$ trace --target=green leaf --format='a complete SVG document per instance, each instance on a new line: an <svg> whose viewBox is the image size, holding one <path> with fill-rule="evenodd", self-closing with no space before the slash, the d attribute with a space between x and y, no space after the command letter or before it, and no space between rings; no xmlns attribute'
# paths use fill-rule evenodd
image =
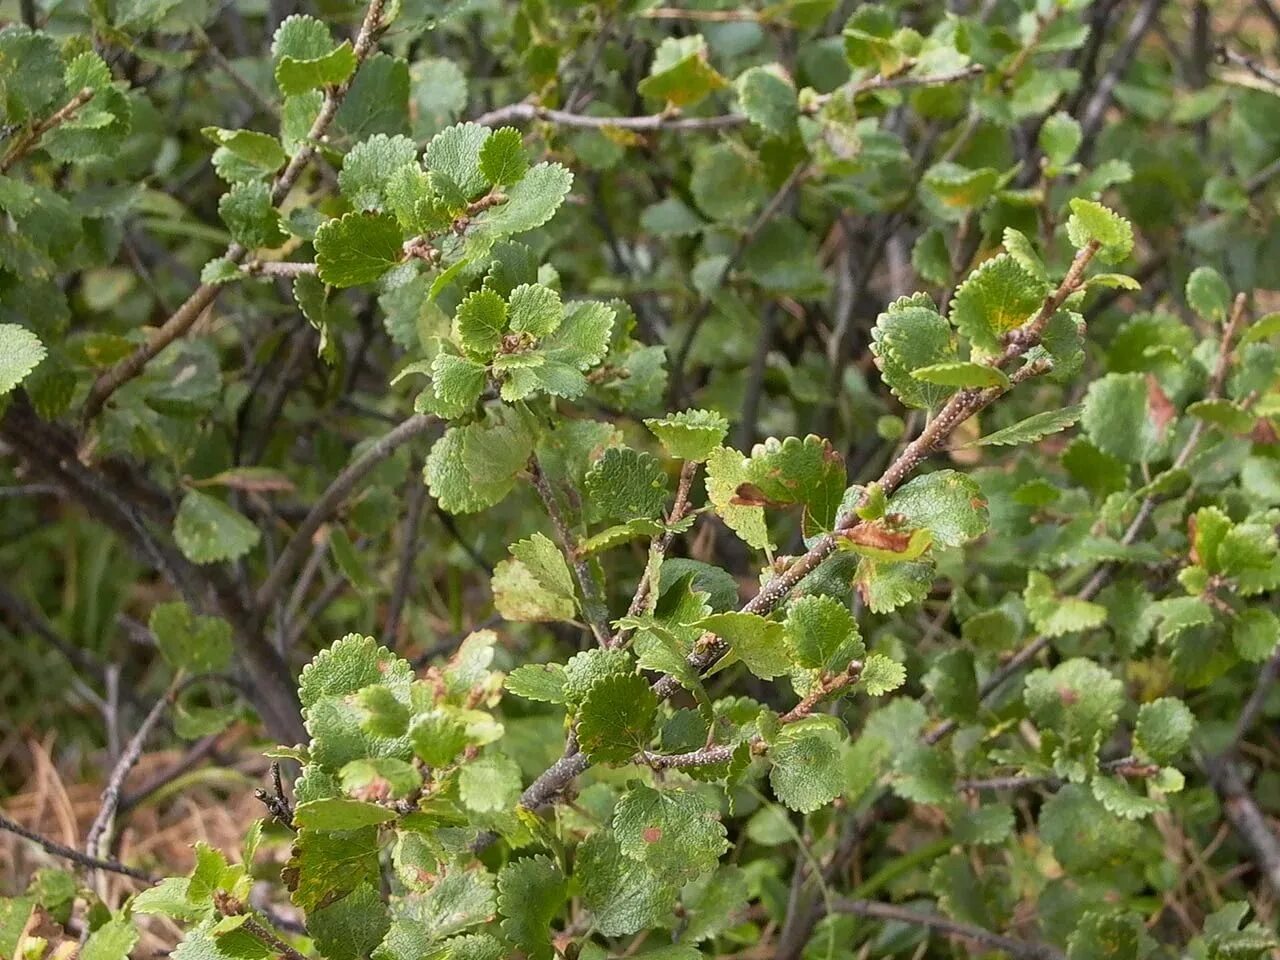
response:
<svg viewBox="0 0 1280 960"><path fill-rule="evenodd" d="M632 784L615 806L613 816L614 834L624 855L648 865L653 872L674 882L683 882L714 868L719 858L728 848L727 833L719 818L719 809L698 792L676 789L657 790L641 784Z"/></svg>
<svg viewBox="0 0 1280 960"><path fill-rule="evenodd" d="M763 506L741 500L738 495L738 488L749 481L749 460L733 449L721 448L712 452L707 459L706 490L717 515L750 546L760 549L770 547L770 540L765 520Z"/></svg>
<svg viewBox="0 0 1280 960"><path fill-rule="evenodd" d="M1186 408L1187 414L1219 427L1228 434L1248 434L1254 427L1255 417L1238 405L1226 399L1208 399L1195 402Z"/></svg>
<svg viewBox="0 0 1280 960"><path fill-rule="evenodd" d="M572 706L579 706L595 683L607 677L628 676L634 674L636 664L626 650L594 648L574 655L565 666L565 701Z"/></svg>
<svg viewBox="0 0 1280 960"><path fill-rule="evenodd" d="M977 483L964 474L949 470L942 470L915 478L903 486L889 499L888 512L901 515L909 526L929 530L935 541L948 546L960 546L982 535L988 527L987 504Z"/></svg>
<svg viewBox="0 0 1280 960"><path fill-rule="evenodd" d="M505 679L505 686L508 691L524 699L552 703L566 703L566 669L558 663L547 664L524 664L511 671Z"/></svg>
<svg viewBox="0 0 1280 960"><path fill-rule="evenodd" d="M577 611L576 595L572 593L566 595L550 590L541 583L533 571L518 559L501 560L495 567L491 585L496 610L506 619L513 622L569 621L573 619Z"/></svg>
<svg viewBox="0 0 1280 960"><path fill-rule="evenodd" d="M341 192L354 209L361 211L378 211L387 204L387 183L395 172L408 165L417 166L417 147L413 140L403 136L388 136L384 134L376 134L354 146L344 159L339 181Z"/></svg>
<svg viewBox="0 0 1280 960"><path fill-rule="evenodd" d="M1146 931L1144 918L1136 913L1104 908L1086 913L1080 919L1068 940L1067 960L1139 960L1152 953L1156 943Z"/></svg>
<svg viewBox="0 0 1280 960"><path fill-rule="evenodd" d="M352 633L345 636L317 654L311 662L303 667L299 681L299 698L304 711L327 698L344 698L374 684L385 684L393 689L400 687L407 691L412 675L411 666L373 638Z"/></svg>
<svg viewBox="0 0 1280 960"><path fill-rule="evenodd" d="M905 683L906 675L905 667L900 663L882 654L871 654L866 660L860 675L860 683L863 689L868 695L878 697L896 690Z"/></svg>
<svg viewBox="0 0 1280 960"><path fill-rule="evenodd" d="M725 86L728 82L708 63L706 42L700 33L682 37L668 37L662 41L656 53L649 75L642 80L637 89L641 95L652 100L666 102L679 107L688 106L699 101L715 90Z"/></svg>
<svg viewBox="0 0 1280 960"><path fill-rule="evenodd" d="M1070 162L1083 138L1081 125L1070 114L1060 111L1044 119L1038 138L1038 144L1051 164L1060 167Z"/></svg>
<svg viewBox="0 0 1280 960"><path fill-rule="evenodd" d="M317 950L328 960L363 960L382 942L392 924L388 908L377 888L371 884L363 884L347 896L333 904L307 914L307 933L314 940Z"/></svg>
<svg viewBox="0 0 1280 960"><path fill-rule="evenodd" d="M489 183L481 167L481 151L493 135L487 127L468 122L449 127L439 133L428 143L423 156L424 164L431 173L433 185L437 183L437 177L443 176L461 192L464 202L485 191Z"/></svg>
<svg viewBox="0 0 1280 960"><path fill-rule="evenodd" d="M932 166L925 174L922 182L926 192L922 196L926 203L945 220L956 223L961 223L970 212L983 206L990 198L1000 182L1000 173L991 167L972 169L945 160Z"/></svg>
<svg viewBox="0 0 1280 960"><path fill-rule="evenodd" d="M409 68L406 60L376 51L365 59L351 81L334 121L335 125L356 141L378 133L392 135L408 133Z"/></svg>
<svg viewBox="0 0 1280 960"><path fill-rule="evenodd" d="M1251 607L1240 612L1232 629L1232 643L1237 653L1242 659L1255 663L1263 662L1273 653L1280 638L1280 621L1272 611L1259 607Z"/></svg>
<svg viewBox="0 0 1280 960"><path fill-rule="evenodd" d="M561 324L540 343L538 351L550 364L560 364L582 372L598 364L606 355L616 315L614 308L606 304L593 301L578 301L567 305Z"/></svg>
<svg viewBox="0 0 1280 960"><path fill-rule="evenodd" d="M953 361L919 368L911 372L911 377L928 383L968 389L993 387L1008 388L1010 384L1009 378L998 368L987 364L965 361Z"/></svg>
<svg viewBox="0 0 1280 960"><path fill-rule="evenodd" d="M0 327L0 397L8 393L21 383L46 357L47 351L40 339L32 332L24 327L14 324L2 323Z"/></svg>
<svg viewBox="0 0 1280 960"><path fill-rule="evenodd" d="M1100 450L1128 463L1142 462L1153 456L1159 437L1148 400L1149 388L1146 376L1136 373L1111 373L1089 385L1083 406L1081 424L1092 443Z"/></svg>
<svg viewBox="0 0 1280 960"><path fill-rule="evenodd" d="M583 903L591 914L594 930L604 936L626 936L646 928L659 926L671 916L677 898L677 888L658 877L642 862L625 855L616 839L608 831L600 830L588 837L577 849L574 867L574 881L580 890Z"/></svg>
<svg viewBox="0 0 1280 960"><path fill-rule="evenodd" d="M568 193L574 178L566 167L556 163L540 163L531 168L528 173L507 191L507 201L482 212L472 221L472 231L481 236L499 238L514 235L541 227L552 218Z"/></svg>
<svg viewBox="0 0 1280 960"><path fill-rule="evenodd" d="M1107 670L1092 660L1078 657L1065 661L1052 669L1038 669L1028 674L1025 681L1024 699L1033 717L1042 729L1051 730L1065 741L1079 741L1095 751L1100 737L1105 737L1114 727L1124 700L1124 685Z"/></svg>
<svg viewBox="0 0 1280 960"><path fill-rule="evenodd" d="M749 120L767 133L784 137L794 130L798 116L797 94L793 83L788 79L784 70L778 65L752 67L743 72L735 82L740 108Z"/></svg>
<svg viewBox="0 0 1280 960"><path fill-rule="evenodd" d="M733 652L753 674L763 679L771 679L788 671L790 667L783 624L749 613L729 611L704 618L694 624L697 628L714 633L728 644Z"/></svg>
<svg viewBox="0 0 1280 960"><path fill-rule="evenodd" d="M189 491L182 500L175 518L173 530L175 541L185 557L194 563L204 564L237 559L256 547L261 537L259 530L251 521L218 499L196 491Z"/></svg>
<svg viewBox="0 0 1280 960"><path fill-rule="evenodd" d="M958 843L977 845L995 845L1003 843L1013 834L1016 824L1012 808L1004 803L990 803L971 809L965 808L953 819L953 835Z"/></svg>
<svg viewBox="0 0 1280 960"><path fill-rule="evenodd" d="M1273 312L1265 315L1250 325L1241 338L1241 345L1266 340L1280 333L1280 312Z"/></svg>
<svg viewBox="0 0 1280 960"><path fill-rule="evenodd" d="M625 447L614 447L605 451L584 478L586 492L593 509L603 518L624 521L661 516L667 502L667 477L656 457Z"/></svg>
<svg viewBox="0 0 1280 960"><path fill-rule="evenodd" d="M437 709L414 716L409 729L414 754L425 763L433 767L444 767L452 765L459 755L471 742L465 725L461 719L445 709Z"/></svg>
<svg viewBox="0 0 1280 960"><path fill-rule="evenodd" d="M374 803L344 798L326 798L300 803L295 810L295 820L300 827L323 831L341 831L354 830L388 822L396 818L396 813L392 810Z"/></svg>
<svg viewBox="0 0 1280 960"><path fill-rule="evenodd" d="M479 154L480 168L488 183L494 186L515 184L524 176L529 166L521 134L516 128L504 127L493 132L481 147Z"/></svg>
<svg viewBox="0 0 1280 960"><path fill-rule="evenodd" d="M406 903L405 919L430 932L436 940L441 940L474 926L485 923L492 918L496 907L493 876L483 869L462 869L458 866L451 869L441 877L421 899ZM414 952L410 956L421 957L422 952Z"/></svg>
<svg viewBox="0 0 1280 960"><path fill-rule="evenodd" d="M507 304L498 294L488 289L481 289L471 294L459 304L454 319L454 330L464 349L478 357L491 357L500 347L503 334L507 327Z"/></svg>
<svg viewBox="0 0 1280 960"><path fill-rule="evenodd" d="M900 298L878 317L872 332L871 350L886 385L905 406L922 409L938 408L953 392L953 388L926 383L911 376L915 370L957 360L956 348L948 325L925 295L909 298Z"/></svg>
<svg viewBox="0 0 1280 960"><path fill-rule="evenodd" d="M365 884L376 884L378 879L378 853L377 826L370 826L358 830L338 832L325 832L308 829L300 830L294 840L291 855L282 873L293 903L309 913L350 893Z"/></svg>
<svg viewBox="0 0 1280 960"><path fill-rule="evenodd" d="M568 894L568 881L555 863L545 856L534 856L510 862L500 871L498 879L498 909L504 919L501 924L504 935L531 960L551 960L555 953L552 945L550 925L559 913Z"/></svg>
<svg viewBox="0 0 1280 960"><path fill-rule="evenodd" d="M1055 857L1066 871L1082 874L1115 868L1130 861L1142 835L1138 825L1115 818L1081 784L1067 784L1047 800L1041 810L1039 822L1041 836L1051 847Z"/></svg>
<svg viewBox="0 0 1280 960"><path fill-rule="evenodd" d="M34 31L15 22L0 30L0 109L6 124L20 124L46 113L64 91L64 72L57 42L47 33Z"/></svg>
<svg viewBox="0 0 1280 960"><path fill-rule="evenodd" d="M322 21L310 16L293 15L282 21L273 38L272 49L276 82L283 94L291 96L345 82L355 70L357 63L355 53L349 41L335 46L328 27Z"/></svg>
<svg viewBox="0 0 1280 960"><path fill-rule="evenodd" d="M749 897L747 875L737 866L722 866L713 875L689 882L682 890L682 900L685 910L682 940L689 943L697 943L714 937L731 927L746 908ZM778 808L761 808L766 810Z"/></svg>
<svg viewBox="0 0 1280 960"><path fill-rule="evenodd" d="M234 651L230 624L218 617L194 616L186 603L179 601L156 605L153 609L147 625L161 653L172 667L196 674L217 672L226 668Z"/></svg>
<svg viewBox="0 0 1280 960"><path fill-rule="evenodd" d="M519 766L511 759L501 754L490 753L463 766L459 778L459 795L467 809L483 813L497 813L514 809L521 791L521 778Z"/></svg>
<svg viewBox="0 0 1280 960"><path fill-rule="evenodd" d="M1195 718L1187 706L1177 697L1165 697L1143 704L1139 711L1134 733L1134 749L1139 756L1158 764L1168 764L1179 757L1188 744L1195 725Z"/></svg>
<svg viewBox="0 0 1280 960"><path fill-rule="evenodd" d="M536 532L531 538L512 544L510 548L512 555L524 565L543 588L555 595L572 599L574 595L574 580L562 552L547 536Z"/></svg>
<svg viewBox="0 0 1280 960"><path fill-rule="evenodd" d="M112 918L100 926L90 934L78 956L83 960L126 960L140 937L130 917L123 914Z"/></svg>
<svg viewBox="0 0 1280 960"><path fill-rule="evenodd" d="M411 763L395 758L357 759L343 766L340 772L340 785L343 792L361 798L406 798L422 788L423 776ZM385 689L377 687L365 689Z"/></svg>
<svg viewBox="0 0 1280 960"><path fill-rule="evenodd" d="M789 437L784 440L770 438L753 447L747 466L747 482L734 491L738 500L771 505L800 504L804 509L805 533L809 535L833 529L842 501L847 481L844 457L837 452L828 441L813 435L803 438Z"/></svg>
<svg viewBox="0 0 1280 960"><path fill-rule="evenodd" d="M1093 629L1104 624L1107 616L1106 607L1074 597L1065 597L1057 594L1049 577L1038 571L1030 571L1023 597L1031 619L1037 631L1049 637L1055 637L1070 633Z"/></svg>
<svg viewBox="0 0 1280 960"><path fill-rule="evenodd" d="M1129 221L1119 216L1099 203L1081 198L1073 198L1069 205L1072 213L1068 220L1067 229L1069 240L1076 248L1083 248L1090 242L1099 243L1098 259L1105 262L1116 263L1128 257L1132 250L1134 241L1132 227Z"/></svg>
<svg viewBox="0 0 1280 960"><path fill-rule="evenodd" d="M694 462L705 462L723 442L728 431L729 423L723 416L715 412L697 409L690 409L663 417L644 420L645 424L662 445L669 457Z"/></svg>
<svg viewBox="0 0 1280 960"><path fill-rule="evenodd" d="M1082 405L1073 405L1062 409L1035 414L1008 427L995 431L965 445L965 447L999 445L1011 446L1036 442L1045 437L1059 432L1075 424L1081 417L1083 410Z"/></svg>
<svg viewBox="0 0 1280 960"><path fill-rule="evenodd" d="M558 293L542 284L521 284L513 289L508 298L508 315L510 328L513 332L526 334L539 339L554 333L561 325L565 312Z"/></svg>
<svg viewBox="0 0 1280 960"><path fill-rule="evenodd" d="M403 259L402 232L397 220L388 214L349 213L339 218L329 220L320 226L315 236L316 262L320 279L332 286L342 288L375 282Z"/></svg>
<svg viewBox="0 0 1280 960"><path fill-rule="evenodd" d="M577 731L581 747L593 763L623 764L646 748L652 735L658 702L647 681L636 673L603 677L590 686L578 714Z"/></svg>
<svg viewBox="0 0 1280 960"><path fill-rule="evenodd" d="M432 380L431 388L433 399L431 411L442 417L458 417L472 410L483 392L487 381L487 368L478 361L442 352L432 360L431 367Z"/></svg>
<svg viewBox="0 0 1280 960"><path fill-rule="evenodd" d="M219 214L236 242L251 250L262 247L271 248L281 246L288 238L288 234L280 227L280 217L271 201L269 187L263 182L237 183L219 201Z"/></svg>
<svg viewBox="0 0 1280 960"><path fill-rule="evenodd" d="M1211 267L1201 266L1192 271L1187 280L1185 293L1188 305L1200 316L1207 321L1220 324L1225 323L1231 308L1232 295L1230 288L1220 273Z"/></svg>
<svg viewBox="0 0 1280 960"><path fill-rule="evenodd" d="M782 727L769 751L771 764L770 783L776 796L787 808L803 813L809 813L829 803L843 791L844 781L841 749L845 737L840 724L833 717L814 717L802 719Z"/></svg>
<svg viewBox="0 0 1280 960"><path fill-rule="evenodd" d="M796 662L803 666L830 674L844 670L852 660L861 658L866 651L857 625L847 607L832 596L810 595L795 599L787 608L787 616L784 626L787 642L793 652Z"/></svg>
<svg viewBox="0 0 1280 960"><path fill-rule="evenodd" d="M1028 273L1011 255L1001 254L980 265L955 292L950 312L951 321L976 349L992 355L1000 349L1004 335L1021 326L1040 310L1047 292L1047 284Z"/></svg>
<svg viewBox="0 0 1280 960"><path fill-rule="evenodd" d="M264 174L272 173L285 163L288 158L278 139L267 134L248 130L232 130L210 126L202 129L202 133L211 141L227 150L239 159L257 168Z"/></svg>

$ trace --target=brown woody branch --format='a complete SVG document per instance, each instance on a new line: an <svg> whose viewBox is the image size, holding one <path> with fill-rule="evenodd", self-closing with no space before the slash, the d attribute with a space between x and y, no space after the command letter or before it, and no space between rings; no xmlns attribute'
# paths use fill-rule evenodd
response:
<svg viewBox="0 0 1280 960"><path fill-rule="evenodd" d="M356 487L378 465L405 443L423 433L438 421L432 416L414 414L369 446L340 472L304 518L284 548L256 595L255 605L259 616L263 616L306 558L311 546L312 538Z"/></svg>
<svg viewBox="0 0 1280 960"><path fill-rule="evenodd" d="M550 519L557 544L574 573L583 597L583 611L595 640L601 647L608 648L614 644L609 626L606 603L601 593L589 560L581 555L577 538L561 511L556 493L535 455L529 462L529 471L533 485L539 496Z"/></svg>
<svg viewBox="0 0 1280 960"><path fill-rule="evenodd" d="M244 905L224 891L218 890L212 895L215 908L223 917L244 916L241 927L248 934L271 949L284 960L310 960L306 956L287 943L251 915L246 915Z"/></svg>
<svg viewBox="0 0 1280 960"><path fill-rule="evenodd" d="M53 855L88 868L103 870L132 878L148 884L157 883L157 878L139 869L125 865L118 861L89 855L35 832L0 814L0 829L14 834L34 843L49 853Z"/></svg>
<svg viewBox="0 0 1280 960"><path fill-rule="evenodd" d="M172 702L182 680L181 670L164 695L150 710L127 745L111 772L102 796L99 810L88 832L85 847L86 856L101 857L110 844L110 837L124 782L130 771L138 761L148 738Z"/></svg>
<svg viewBox="0 0 1280 960"><path fill-rule="evenodd" d="M1065 954L1057 948L1047 943L1023 940L996 933L975 925L960 922L935 914L928 914L890 904L864 900L841 898L831 904L836 913L846 913L862 917L919 926L950 936L958 937L991 948L1003 951L1018 960L1065 960Z"/></svg>
<svg viewBox="0 0 1280 960"><path fill-rule="evenodd" d="M590 129L617 129L635 132L673 131L702 132L733 128L748 123L748 117L743 114L729 114L704 117L682 117L677 110L646 115L613 117L589 115L554 109L531 103L518 103L499 108L477 117L473 122L489 127L531 120L542 120L559 126ZM818 95L801 107L807 113L815 113L836 97L850 97L876 91L910 87L942 86L976 77L985 72L982 66L974 64L954 71L920 75L901 73L890 76L877 76L849 84L829 94Z"/></svg>
<svg viewBox="0 0 1280 960"><path fill-rule="evenodd" d="M16 140L0 161L0 174L5 174L28 153L37 146L45 134L73 119L76 113L93 98L95 91L88 86L78 91L67 103L54 113L33 125L27 132Z"/></svg>
<svg viewBox="0 0 1280 960"><path fill-rule="evenodd" d="M691 508L690 499L691 488L699 466L696 461L687 461L682 465L674 501L667 518L668 527L672 527L687 516ZM644 575L637 587L627 613L628 618L639 616L644 610L649 598L652 585L649 577ZM660 559L666 554L675 535L674 530L668 529L655 539L651 548L653 554ZM625 628L620 628L613 637L612 644L618 646L625 642L631 631Z"/></svg>

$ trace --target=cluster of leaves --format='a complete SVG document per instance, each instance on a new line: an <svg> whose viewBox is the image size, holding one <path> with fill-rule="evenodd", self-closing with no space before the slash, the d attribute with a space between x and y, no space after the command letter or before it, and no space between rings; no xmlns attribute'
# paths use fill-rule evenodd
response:
<svg viewBox="0 0 1280 960"><path fill-rule="evenodd" d="M274 3L221 16L199 1L133 0L81 10L55 4L0 33L0 427L16 508L4 522L1 597L25 713L73 694L42 687L62 656L106 690L163 691L177 738L194 741L260 722L268 756L294 774L235 856L197 844L192 869L112 901L75 873L45 869L0 906L0 959L57 960L81 943L88 960L122 960L165 917L178 960L697 957L758 952L793 960L923 952L936 930L1030 960L1142 960L1156 953L1253 960L1278 948L1242 859L1271 865L1280 852L1241 775L1275 779L1270 747L1239 748L1273 707L1280 662L1280 315L1265 313L1280 227L1268 189L1280 144L1280 91L1265 69L1210 79L1206 36L1221 26L1202 3L1189 30L1152 4L996 1L975 8L789 0L774 4L381 3L327 21ZM1155 22L1181 59L1140 44ZM105 868L97 823L83 868ZM120 650L118 616L147 647ZM246 21L269 39L256 54L245 43ZM92 722L67 740L97 745ZM50 488L73 507L43 510ZM98 817L111 830L119 789ZM1214 839L1224 815L1240 837Z"/></svg>

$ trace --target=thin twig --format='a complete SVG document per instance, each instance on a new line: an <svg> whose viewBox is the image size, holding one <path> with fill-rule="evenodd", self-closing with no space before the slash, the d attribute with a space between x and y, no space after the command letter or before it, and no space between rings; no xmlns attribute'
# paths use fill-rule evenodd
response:
<svg viewBox="0 0 1280 960"><path fill-rule="evenodd" d="M955 785L956 790L960 792L985 790L992 791L1015 790L1037 787L1056 788L1066 783L1064 778L1051 774L1044 775L1016 775L978 779L958 780ZM1101 770L1127 777L1143 778L1154 776L1160 769L1159 765L1143 763L1133 756L1125 757L1105 762L1100 765Z"/></svg>
<svg viewBox="0 0 1280 960"><path fill-rule="evenodd" d="M70 100L54 113L33 125L25 134L17 138L0 161L0 174L5 174L28 153L37 146L45 134L73 119L76 113L93 98L95 91L89 86L78 91Z"/></svg>
<svg viewBox="0 0 1280 960"><path fill-rule="evenodd" d="M418 466L414 463L407 484L406 511L401 534L401 555L383 632L383 643L390 649L395 649L401 619L413 581L414 565L418 550L418 538L427 497L427 489Z"/></svg>
<svg viewBox="0 0 1280 960"><path fill-rule="evenodd" d="M1081 120L1082 130L1082 141L1077 155L1082 162L1087 162L1120 78L1136 54L1143 38L1152 25L1165 0L1145 0L1133 19L1121 47L1098 82L1093 94L1084 109Z"/></svg>
<svg viewBox="0 0 1280 960"><path fill-rule="evenodd" d="M720 130L736 127L749 122L746 114L729 114L704 117L683 117L677 111L635 116L596 116L553 109L527 102L505 106L481 115L472 121L485 126L495 126L536 119L571 128L602 129L616 129L638 132L668 131L701 132ZM807 113L815 113L834 98L849 97L882 90L912 87L942 86L976 77L983 72L983 67L975 64L957 70L936 74L920 74L901 73L891 76L878 76L851 83L830 93L816 96L803 107Z"/></svg>
<svg viewBox="0 0 1280 960"><path fill-rule="evenodd" d="M1065 954L1057 948L1047 943L1027 941L1002 935L974 925L960 922L935 914L927 914L890 904L873 901L839 898L831 904L836 912L923 927L948 935L960 937L1005 952L1019 960L1065 960Z"/></svg>
<svg viewBox="0 0 1280 960"><path fill-rule="evenodd" d="M251 915L244 915L244 905L224 891L218 890L213 893L214 906L223 917L244 916L240 928L263 944L269 947L285 960L310 960L306 956L285 942Z"/></svg>
<svg viewBox="0 0 1280 960"><path fill-rule="evenodd" d="M139 869L130 867L115 860L88 855L71 847L43 836L0 814L0 829L22 837L34 843L53 855L92 869L102 870L126 876L150 884L157 882L157 878Z"/></svg>
<svg viewBox="0 0 1280 960"><path fill-rule="evenodd" d="M613 643L608 618L607 606L599 588L589 559L581 555L577 538L562 513L556 493L535 455L529 462L529 470L533 485L539 496L550 519L557 543L573 571L582 594L583 612L596 642L602 647L609 648Z"/></svg>
<svg viewBox="0 0 1280 960"><path fill-rule="evenodd" d="M803 161L795 166L787 178L763 208L745 232L740 235L717 275L711 294L703 296L688 322L686 331L669 369L669 403L674 408L682 407L685 391L685 368L694 342L704 322L710 314L718 295L750 245L779 211L806 174L808 167Z"/></svg>
<svg viewBox="0 0 1280 960"><path fill-rule="evenodd" d="M1217 54L1220 62L1240 67L1257 78L1274 87L1280 88L1280 74L1256 61L1225 46L1218 48Z"/></svg>
<svg viewBox="0 0 1280 960"><path fill-rule="evenodd" d="M687 516L691 508L690 497L693 482L698 470L698 463L694 461L686 461L682 466L672 507L666 518L669 529ZM649 599L652 588L651 577L643 576L638 584L627 612L627 618L636 617L644 611ZM665 556L675 536L674 530L668 529L652 542L650 555L659 560ZM624 643L630 634L629 630L621 627L613 637L613 645L618 646Z"/></svg>
<svg viewBox="0 0 1280 960"><path fill-rule="evenodd" d="M139 759L149 735L159 722L170 705L183 678L180 671L162 698L158 700L139 726L112 770L102 795L99 810L88 832L85 847L86 856L102 857L110 841L110 837L124 782L130 771Z"/></svg>
<svg viewBox="0 0 1280 960"><path fill-rule="evenodd" d="M68 661L80 672L92 678L105 686L106 676L105 664L95 656L61 636L39 610L4 584L0 582L0 612L16 636L25 630L39 637Z"/></svg>
<svg viewBox="0 0 1280 960"><path fill-rule="evenodd" d="M432 416L415 414L381 437L347 465L332 482L299 525L256 594L255 605L261 617L269 609L277 594L304 561L310 547L312 537L356 487L378 465L394 453L399 447L428 430L437 421Z"/></svg>
<svg viewBox="0 0 1280 960"><path fill-rule="evenodd" d="M204 737L194 743L181 758L168 767L160 771L133 791L121 797L118 808L118 813L124 813L138 806L168 785L197 767L205 759L217 752L223 734L213 734Z"/></svg>
<svg viewBox="0 0 1280 960"><path fill-rule="evenodd" d="M843 671L827 678L817 685L794 707L777 718L778 726L785 726L810 716L820 703L856 682L861 675L863 663L855 660ZM728 762L739 747L736 743L706 747L681 754L663 754L648 752L641 753L634 759L638 763L644 763L656 769L685 769L713 765ZM747 742L753 752L762 749L765 741L762 735L756 735Z"/></svg>
<svg viewBox="0 0 1280 960"><path fill-rule="evenodd" d="M319 267L313 262L275 261L251 260L240 267L241 271L252 276L261 276L273 278L293 278L303 275L315 275Z"/></svg>
<svg viewBox="0 0 1280 960"><path fill-rule="evenodd" d="M1253 798L1230 757L1224 759L1206 760L1203 764L1218 795L1226 818L1246 847L1275 895L1280 895L1280 843Z"/></svg>

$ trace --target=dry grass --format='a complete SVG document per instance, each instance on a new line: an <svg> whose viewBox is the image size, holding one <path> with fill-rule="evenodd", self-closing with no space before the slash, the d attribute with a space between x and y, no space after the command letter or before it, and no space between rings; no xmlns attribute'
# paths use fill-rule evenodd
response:
<svg viewBox="0 0 1280 960"><path fill-rule="evenodd" d="M114 853L121 861L157 874L172 875L188 872L194 863L196 843L201 841L235 856L249 825L263 814L262 805L253 797L252 788L263 782L267 762L249 745L245 729L231 729L219 741L220 760L208 760L118 818ZM56 745L51 738L26 741L22 755L7 758L11 768L25 759L27 778L21 789L3 802L3 813L27 827L57 841L79 848L97 811L107 763L101 763L99 776L90 782L76 771L58 769ZM63 867L67 864L25 839L0 832L0 896L21 892L38 869ZM132 954L138 958L167 953L180 937L177 928L161 918L144 918L140 926L142 938ZM173 749L144 754L126 782L125 796L182 761L184 751ZM144 886L135 879L105 872L93 881L97 894L114 907ZM267 850L260 857L270 859L273 851Z"/></svg>

